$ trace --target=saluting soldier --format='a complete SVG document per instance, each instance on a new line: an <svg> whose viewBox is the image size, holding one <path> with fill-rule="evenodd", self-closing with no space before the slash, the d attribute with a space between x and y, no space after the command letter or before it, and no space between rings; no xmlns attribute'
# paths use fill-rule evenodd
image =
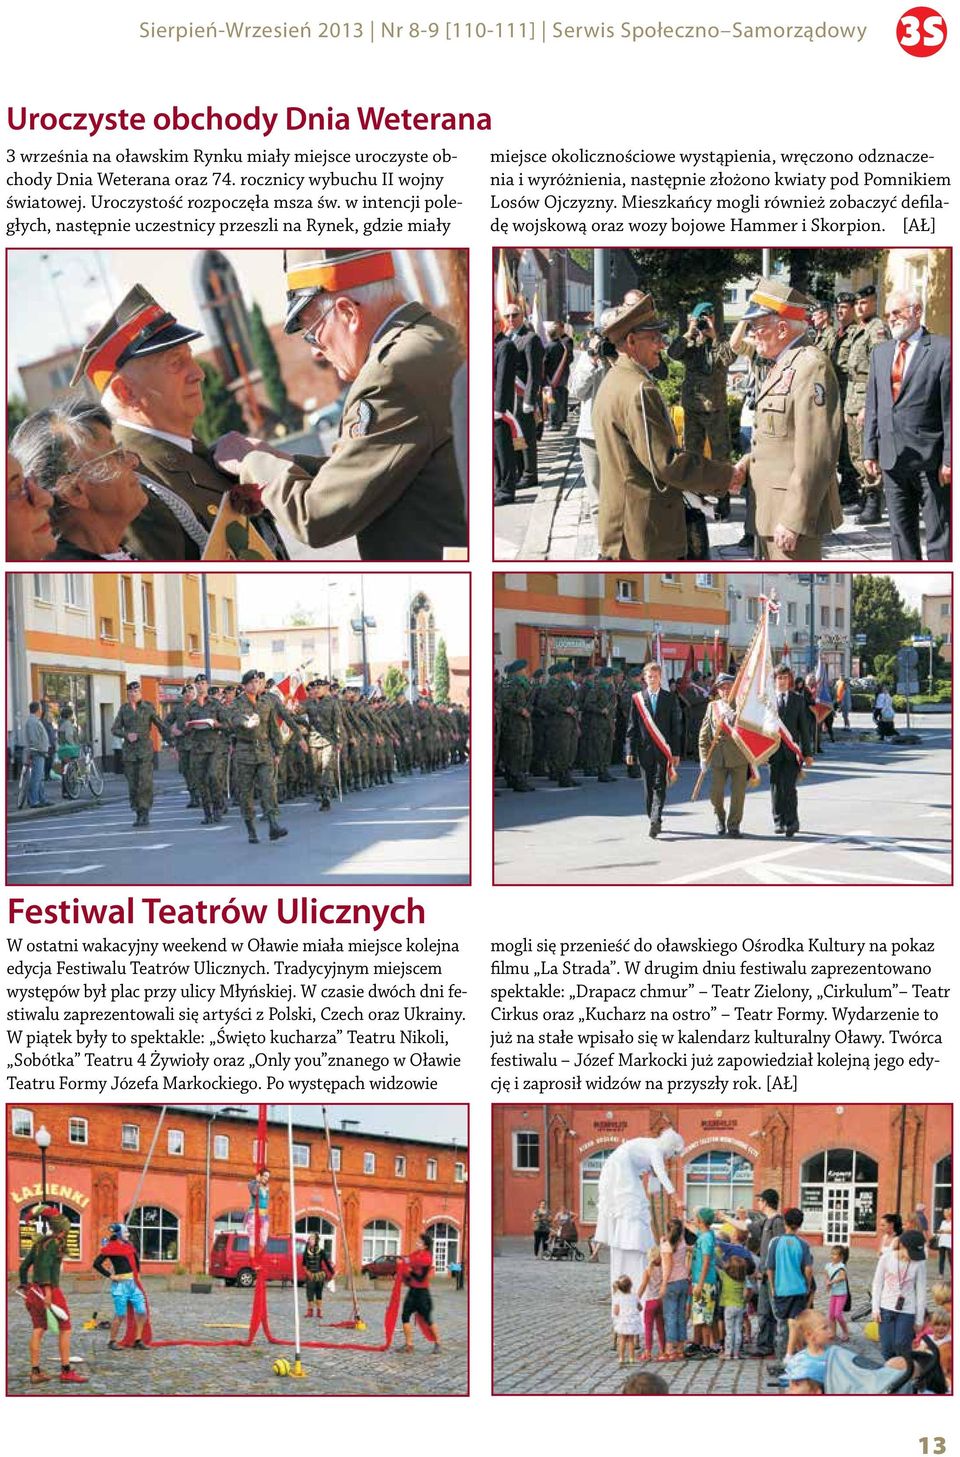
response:
<svg viewBox="0 0 960 1457"><path fill-rule="evenodd" d="M847 381L844 405L847 438L853 465L857 473L863 505L855 520L857 525L876 525L881 521L883 496L882 479L869 477L863 464L863 436L871 356L876 345L890 339L891 335L886 323L877 316L877 292L875 284L871 283L857 290L855 307L857 323L852 333L847 364Z"/></svg>
<svg viewBox="0 0 960 1457"><path fill-rule="evenodd" d="M808 299L783 279L763 278L751 296L745 313L759 356L771 364L757 391L755 417L749 460L750 480L756 496L756 532L762 560L821 560L823 535L841 524L843 518L837 485L837 466L841 429L840 401L836 376L824 354L807 341Z"/></svg>
<svg viewBox="0 0 960 1457"><path fill-rule="evenodd" d="M735 678L727 673L720 673L714 681L713 693L700 727L698 745L701 769L705 771L708 762L711 770L710 800L716 815L717 835L739 838L750 766L729 731L735 719L735 709L731 699ZM730 784L729 811L725 806L725 790L728 779Z"/></svg>
<svg viewBox="0 0 960 1457"><path fill-rule="evenodd" d="M608 560L680 560L686 558L687 540L684 491L721 496L739 487L743 473L726 461L709 461L692 452L679 449L669 411L652 373L659 363L667 324L658 318L652 297L648 294L603 315L603 334L617 348L617 359L600 385L593 404L592 418L600 464L599 544L601 557Z"/></svg>
<svg viewBox="0 0 960 1457"><path fill-rule="evenodd" d="M127 702L119 709L110 732L123 742L122 754L124 773L127 780L130 806L135 812L134 828L146 828L149 823L149 812L153 803L153 745L150 733L151 727L156 727L166 742L170 732L151 704L143 701L140 682L135 680L127 684Z"/></svg>
<svg viewBox="0 0 960 1457"><path fill-rule="evenodd" d="M285 252L287 294L286 333L302 332L316 359L327 361L350 386L343 408L337 445L329 459L292 458L232 431L220 439L213 454L220 467L251 483L263 484L263 502L299 540L322 548L355 536L363 560L441 560L447 547L465 547L467 539L464 496L454 456L451 399L453 380L463 361L457 332L408 295L396 271L393 253L385 249L309 249Z"/></svg>
<svg viewBox="0 0 960 1457"><path fill-rule="evenodd" d="M237 794L250 843L258 843L255 819L255 793L258 793L270 825L269 838L275 840L285 837L289 831L280 824L275 785L275 763L282 747L274 701L271 695L264 692L258 696L258 679L263 676L250 669L242 677L242 692L232 712L230 723L236 735L235 763L237 782Z"/></svg>

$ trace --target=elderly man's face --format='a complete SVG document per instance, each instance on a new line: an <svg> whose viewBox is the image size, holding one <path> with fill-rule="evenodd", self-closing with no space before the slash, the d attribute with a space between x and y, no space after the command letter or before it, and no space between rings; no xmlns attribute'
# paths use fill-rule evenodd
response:
<svg viewBox="0 0 960 1457"><path fill-rule="evenodd" d="M202 381L203 374L199 364L192 354L187 342L154 354L137 357L124 366L118 375L114 391L127 413L133 412L143 422L155 429L186 437L191 435L195 422L203 409Z"/></svg>
<svg viewBox="0 0 960 1457"><path fill-rule="evenodd" d="M884 317L894 340L898 341L909 338L919 327L922 319L922 305L909 303L902 295L894 294L887 302Z"/></svg>
<svg viewBox="0 0 960 1457"><path fill-rule="evenodd" d="M146 505L147 496L136 475L140 462L135 452L117 446L108 427L97 424L85 439L82 447L72 453L68 472L58 481L58 491L69 508L75 501L77 507L128 523L133 521Z"/></svg>
<svg viewBox="0 0 960 1457"><path fill-rule="evenodd" d="M629 333L626 340L629 357L636 363L648 370L654 370L660 363L660 356L664 341L664 335L659 330L639 330Z"/></svg>
<svg viewBox="0 0 960 1457"><path fill-rule="evenodd" d="M41 560L53 551L55 544L48 511L53 498L29 478L25 478L21 466L14 456L7 452L7 486L6 507L7 559L11 561L24 561Z"/></svg>
<svg viewBox="0 0 960 1457"><path fill-rule="evenodd" d="M372 332L365 310L349 297L337 297L332 302L329 294L320 294L309 301L301 315L307 340L314 358L330 364L344 381L354 381L368 356Z"/></svg>
<svg viewBox="0 0 960 1457"><path fill-rule="evenodd" d="M755 340L758 354L767 359L775 359L784 348L790 337L789 329L778 316L772 314L758 317L751 321L751 333Z"/></svg>

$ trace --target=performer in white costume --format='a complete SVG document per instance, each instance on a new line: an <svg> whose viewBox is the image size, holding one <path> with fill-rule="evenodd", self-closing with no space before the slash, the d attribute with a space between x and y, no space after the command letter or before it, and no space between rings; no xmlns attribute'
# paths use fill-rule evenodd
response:
<svg viewBox="0 0 960 1457"><path fill-rule="evenodd" d="M610 1250L610 1277L612 1281L625 1274L630 1276L636 1290L647 1266L648 1255L656 1242L651 1223L649 1202L642 1176L653 1175L648 1184L652 1193L660 1186L671 1196L675 1192L666 1167L667 1159L681 1154L685 1141L673 1128L665 1128L657 1138L641 1137L623 1142L604 1163L598 1186L598 1218L595 1235L596 1244L606 1244Z"/></svg>

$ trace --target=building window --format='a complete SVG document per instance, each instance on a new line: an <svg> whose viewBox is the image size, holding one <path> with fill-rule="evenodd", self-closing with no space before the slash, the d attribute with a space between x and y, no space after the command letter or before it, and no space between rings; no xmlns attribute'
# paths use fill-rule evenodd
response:
<svg viewBox="0 0 960 1457"><path fill-rule="evenodd" d="M513 1132L513 1170L540 1170L540 1134L531 1130L518 1130Z"/></svg>
<svg viewBox="0 0 960 1457"><path fill-rule="evenodd" d="M178 1129L168 1129L167 1140L167 1149L168 1155L175 1156L182 1156L184 1152L185 1141L183 1131Z"/></svg>
<svg viewBox="0 0 960 1457"><path fill-rule="evenodd" d="M811 625L811 613L810 604L806 603L804 606L804 625L809 629Z"/></svg>
<svg viewBox="0 0 960 1457"><path fill-rule="evenodd" d="M398 1256L400 1252L400 1228L388 1220L378 1219L368 1223L363 1227L362 1238L362 1260L364 1264L390 1256Z"/></svg>
<svg viewBox="0 0 960 1457"><path fill-rule="evenodd" d="M49 605L53 605L53 578L51 573L33 574L33 594L36 601Z"/></svg>
<svg viewBox="0 0 960 1457"><path fill-rule="evenodd" d="M454 1166L454 1181L457 1183L464 1183L466 1180L466 1167L463 1162L457 1161Z"/></svg>
<svg viewBox="0 0 960 1457"><path fill-rule="evenodd" d="M667 585L678 585L678 574L674 573L665 573L661 575L661 583Z"/></svg>
<svg viewBox="0 0 960 1457"><path fill-rule="evenodd" d="M844 619L845 615L843 608L836 608L834 615L834 626L838 629L843 629L845 625Z"/></svg>
<svg viewBox="0 0 960 1457"><path fill-rule="evenodd" d="M316 649L316 644L314 639L303 639L300 645L300 649L305 660L308 655L312 655Z"/></svg>
<svg viewBox="0 0 960 1457"><path fill-rule="evenodd" d="M98 632L101 639L109 641L116 641L116 632L114 620L109 617L100 617Z"/></svg>
<svg viewBox="0 0 960 1457"><path fill-rule="evenodd" d="M822 1235L825 1244L849 1244L851 1234L873 1234L877 1228L878 1163L869 1156L850 1148L833 1148L813 1155L802 1163L800 1179L800 1206L804 1213L804 1230Z"/></svg>
<svg viewBox="0 0 960 1457"><path fill-rule="evenodd" d="M232 598L224 598L222 604L223 632L223 636L230 639L234 638L236 634L236 630L234 608L234 604Z"/></svg>
<svg viewBox="0 0 960 1457"><path fill-rule="evenodd" d="M195 655L199 654L200 648L200 642L199 635L190 631L188 634L188 654Z"/></svg>
<svg viewBox="0 0 960 1457"><path fill-rule="evenodd" d="M342 1152L341 1146L331 1145L329 1150L328 1167L329 1171L338 1172L341 1170Z"/></svg>
<svg viewBox="0 0 960 1457"><path fill-rule="evenodd" d="M374 1153L366 1150L363 1155L363 1173L366 1175L373 1175L376 1171L376 1157Z"/></svg>
<svg viewBox="0 0 960 1457"><path fill-rule="evenodd" d="M635 581L627 579L618 579L616 583L616 600L622 602L634 602L638 601Z"/></svg>
<svg viewBox="0 0 960 1457"><path fill-rule="evenodd" d="M747 621L753 623L759 622L760 616L760 607L759 598L750 596L747 600Z"/></svg>
<svg viewBox="0 0 960 1457"><path fill-rule="evenodd" d="M753 1179L753 1165L746 1158L726 1150L716 1150L700 1155L687 1164L685 1170L685 1191L687 1212L690 1217L695 1209L704 1205L730 1212L741 1206L751 1207L752 1201Z"/></svg>
<svg viewBox="0 0 960 1457"><path fill-rule="evenodd" d="M152 581L142 580L141 585L141 594L142 610L144 626L151 629L156 628L155 600L154 585Z"/></svg>
<svg viewBox="0 0 960 1457"><path fill-rule="evenodd" d="M229 1157L230 1143L229 1136L223 1135L215 1135L213 1141L213 1158L217 1160L227 1160Z"/></svg>
<svg viewBox="0 0 960 1457"><path fill-rule="evenodd" d="M285 639L271 639L271 652L275 655L282 655L285 651Z"/></svg>
<svg viewBox="0 0 960 1457"><path fill-rule="evenodd" d="M405 1178L407 1173L407 1161L405 1156L398 1156L395 1156L395 1176L399 1178Z"/></svg>
<svg viewBox="0 0 960 1457"><path fill-rule="evenodd" d="M176 1263L179 1258L179 1219L174 1213L160 1206L139 1206L128 1213L127 1220L133 1242L141 1261Z"/></svg>
<svg viewBox="0 0 960 1457"><path fill-rule="evenodd" d="M306 1237L313 1233L318 1233L320 1246L332 1265L336 1266L336 1230L334 1225L322 1215L316 1214L308 1214L297 1218L295 1225L296 1232Z"/></svg>
<svg viewBox="0 0 960 1457"><path fill-rule="evenodd" d="M132 624L135 620L133 577L127 575L121 575L120 579L121 597L121 619L124 624Z"/></svg>
<svg viewBox="0 0 960 1457"><path fill-rule="evenodd" d="M294 1167L299 1168L310 1168L310 1149L309 1145L301 1143L294 1143L292 1146L293 1159L292 1159Z"/></svg>
<svg viewBox="0 0 960 1457"><path fill-rule="evenodd" d="M433 1158L428 1158L426 1162L426 1179L429 1181L436 1181L438 1176L438 1161Z"/></svg>
<svg viewBox="0 0 960 1457"><path fill-rule="evenodd" d="M604 1164L615 1150L611 1148L598 1150L582 1161L580 1167L580 1221L587 1224L596 1224L598 1215L598 1184Z"/></svg>
<svg viewBox="0 0 960 1457"><path fill-rule="evenodd" d="M78 1117L71 1117L68 1121L68 1140L71 1145L86 1145L88 1141L88 1122L86 1118Z"/></svg>
<svg viewBox="0 0 960 1457"><path fill-rule="evenodd" d="M502 640L500 632L494 632L494 653L495 657L502 654Z"/></svg>
<svg viewBox="0 0 960 1457"><path fill-rule="evenodd" d="M74 1208L59 1200L48 1198L45 1205L42 1201L37 1201L24 1206L19 1210L19 1245L21 1258L25 1255L32 1245L39 1232L39 1214L41 1209L45 1207L54 1209L68 1218L70 1226L67 1234L65 1256L66 1261L79 1261L81 1257L81 1232L82 1222L80 1213Z"/></svg>
<svg viewBox="0 0 960 1457"><path fill-rule="evenodd" d="M20 1108L12 1108L11 1113L11 1131L13 1137L26 1138L32 1138L34 1131L34 1123L32 1111Z"/></svg>
<svg viewBox="0 0 960 1457"><path fill-rule="evenodd" d="M795 625L797 618L797 610L795 602L789 602L787 605L787 621L788 625Z"/></svg>
<svg viewBox="0 0 960 1457"><path fill-rule="evenodd" d="M139 1125L127 1123L123 1123L121 1127L121 1146L122 1150L135 1152L140 1150L140 1130Z"/></svg>
<svg viewBox="0 0 960 1457"><path fill-rule="evenodd" d="M214 1233L242 1233L246 1226L247 1211L237 1209L226 1211L214 1217Z"/></svg>
<svg viewBox="0 0 960 1457"><path fill-rule="evenodd" d="M695 573L695 584L698 588L711 589L715 588L716 584L716 579L714 573Z"/></svg>
<svg viewBox="0 0 960 1457"><path fill-rule="evenodd" d="M218 631L217 622L217 597L212 593L207 593L207 605L209 628L211 634L216 635Z"/></svg>
<svg viewBox="0 0 960 1457"><path fill-rule="evenodd" d="M934 1165L934 1179L931 1229L936 1234L945 1209L952 1206L952 1154L947 1154Z"/></svg>
<svg viewBox="0 0 960 1457"><path fill-rule="evenodd" d="M951 604L948 602L944 603L941 603L939 609L939 614L942 619L949 619L951 612Z"/></svg>
<svg viewBox="0 0 960 1457"><path fill-rule="evenodd" d="M87 605L86 596L86 578L80 573L66 573L64 577L64 599L67 606L84 611Z"/></svg>
<svg viewBox="0 0 960 1457"><path fill-rule="evenodd" d="M444 1221L438 1221L427 1226L427 1232L431 1235L433 1244L432 1251L435 1271L439 1274L445 1273L454 1265L458 1263L459 1253L459 1232L454 1224Z"/></svg>

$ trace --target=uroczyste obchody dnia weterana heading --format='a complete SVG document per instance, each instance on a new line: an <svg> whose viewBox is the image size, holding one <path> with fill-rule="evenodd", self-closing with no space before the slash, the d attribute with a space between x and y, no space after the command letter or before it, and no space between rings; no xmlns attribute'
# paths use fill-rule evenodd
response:
<svg viewBox="0 0 960 1457"><path fill-rule="evenodd" d="M396 111L373 105L356 107L352 113L328 108L312 112L298 106L288 106L284 112L268 111L257 105L245 111L226 111L209 106L193 111L174 106L151 116L123 108L116 111L35 111L25 106L8 106L7 125L11 131L63 131L85 133L93 137L103 132L155 131L256 132L268 138L282 120L286 131L350 131L355 125L362 131L491 131L492 121L490 113L466 111L423 111L406 108Z"/></svg>

